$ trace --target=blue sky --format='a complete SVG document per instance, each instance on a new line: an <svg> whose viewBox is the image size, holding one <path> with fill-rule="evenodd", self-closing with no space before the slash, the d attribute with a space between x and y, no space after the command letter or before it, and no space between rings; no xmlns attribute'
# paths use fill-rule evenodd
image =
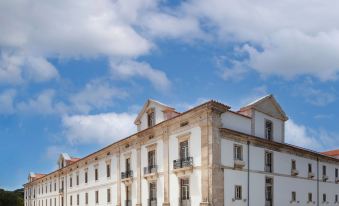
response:
<svg viewBox="0 0 339 206"><path fill-rule="evenodd" d="M2 142L0 152L0 188L15 189L24 185L28 172L47 173L56 168L57 155L61 152L67 152L73 156L82 157L134 132L133 121L139 109L148 98L156 99L183 111L210 99L215 99L231 106L234 110L266 94L274 94L290 119L286 124L286 142L320 151L339 148L338 110L339 24L333 20L339 17L336 10L338 2L333 0L323 1L293 1L283 0L278 3L267 1L195 0L181 1L151 0L97 1L85 0L80 2L68 1L15 1L5 0L0 2L0 89L0 137Z"/></svg>

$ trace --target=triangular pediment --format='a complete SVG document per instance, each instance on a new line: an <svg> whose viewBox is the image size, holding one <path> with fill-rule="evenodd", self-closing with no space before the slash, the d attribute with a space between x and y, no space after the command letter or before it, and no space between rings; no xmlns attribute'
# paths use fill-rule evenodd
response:
<svg viewBox="0 0 339 206"><path fill-rule="evenodd" d="M162 111L169 110L170 110L174 111L175 109L167 105L155 100L149 99L148 99L138 114L138 115L135 120L134 123L138 125L140 122L141 117L148 111L149 108L150 110L150 105L155 105L160 108L161 108Z"/></svg>
<svg viewBox="0 0 339 206"><path fill-rule="evenodd" d="M261 112L282 120L285 121L289 119L273 95L267 95L255 101L240 109L240 111L245 111L250 109L254 109Z"/></svg>

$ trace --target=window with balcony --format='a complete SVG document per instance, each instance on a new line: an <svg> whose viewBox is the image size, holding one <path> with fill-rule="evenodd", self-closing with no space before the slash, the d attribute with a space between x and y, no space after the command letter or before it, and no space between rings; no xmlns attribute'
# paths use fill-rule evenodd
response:
<svg viewBox="0 0 339 206"><path fill-rule="evenodd" d="M189 167L193 166L193 157L190 157L189 154L189 142L188 140L184 140L184 141L179 142L179 158L178 160L174 160L173 165L174 169L182 168L187 167Z"/></svg>
<svg viewBox="0 0 339 206"><path fill-rule="evenodd" d="M272 152L270 152L266 151L265 154L265 172L269 172L269 173L273 172L273 159L272 155L273 156Z"/></svg>
<svg viewBox="0 0 339 206"><path fill-rule="evenodd" d="M268 120L265 120L265 138L269 140L272 140L273 138L273 125L272 121Z"/></svg>
<svg viewBox="0 0 339 206"><path fill-rule="evenodd" d="M234 199L237 200L241 200L242 198L242 187L238 185L236 185L235 188L235 195Z"/></svg>
<svg viewBox="0 0 339 206"><path fill-rule="evenodd" d="M149 174L157 172L156 157L156 152L155 150L152 150L148 151L148 166L144 168L144 174Z"/></svg>
<svg viewBox="0 0 339 206"><path fill-rule="evenodd" d="M125 172L121 172L121 179L131 178L133 175L133 171L131 169L131 161L130 157L129 157L125 159Z"/></svg>

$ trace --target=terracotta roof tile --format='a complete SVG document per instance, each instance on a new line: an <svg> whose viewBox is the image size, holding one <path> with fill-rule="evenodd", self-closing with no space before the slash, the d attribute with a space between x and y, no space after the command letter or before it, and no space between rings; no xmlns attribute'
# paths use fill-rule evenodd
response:
<svg viewBox="0 0 339 206"><path fill-rule="evenodd" d="M322 152L321 153L321 154L329 156L336 156L334 157L338 156L339 158L339 149L335 149L337 150L333 150Z"/></svg>

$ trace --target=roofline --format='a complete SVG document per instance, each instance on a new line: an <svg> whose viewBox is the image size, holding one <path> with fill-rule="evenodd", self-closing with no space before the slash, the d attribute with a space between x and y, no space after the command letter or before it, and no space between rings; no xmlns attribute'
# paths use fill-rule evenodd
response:
<svg viewBox="0 0 339 206"><path fill-rule="evenodd" d="M301 151L309 153L313 155L319 156L319 157L331 159L331 160L336 162L339 163L339 159L332 156L325 155L320 152L302 147L285 143L283 143L272 141L256 136L248 134L238 131L226 128L221 128L218 130L223 131L227 131L238 134L246 136L263 142L272 144L285 146L291 148L289 149L294 149L301 150Z"/></svg>
<svg viewBox="0 0 339 206"><path fill-rule="evenodd" d="M225 111L228 111L231 107L222 103L218 102L214 100L210 100L208 101L203 103L185 111L185 112L180 113L176 116L170 119L166 120L163 121L153 126L140 131L133 134L129 136L119 140L111 144L88 155L84 157L79 159L79 160L68 165L64 167L57 170L51 172L47 174L43 177L37 179L31 182L26 183L22 186L35 182L48 176L54 173L60 172L60 171L65 169L66 168L70 167L74 164L78 163L83 160L89 157L101 152L106 149L114 145L124 141L137 135L145 132L146 131L159 126L160 125L164 124L172 120L182 116L192 111L200 108L209 104L217 104L222 107L224 107Z"/></svg>

